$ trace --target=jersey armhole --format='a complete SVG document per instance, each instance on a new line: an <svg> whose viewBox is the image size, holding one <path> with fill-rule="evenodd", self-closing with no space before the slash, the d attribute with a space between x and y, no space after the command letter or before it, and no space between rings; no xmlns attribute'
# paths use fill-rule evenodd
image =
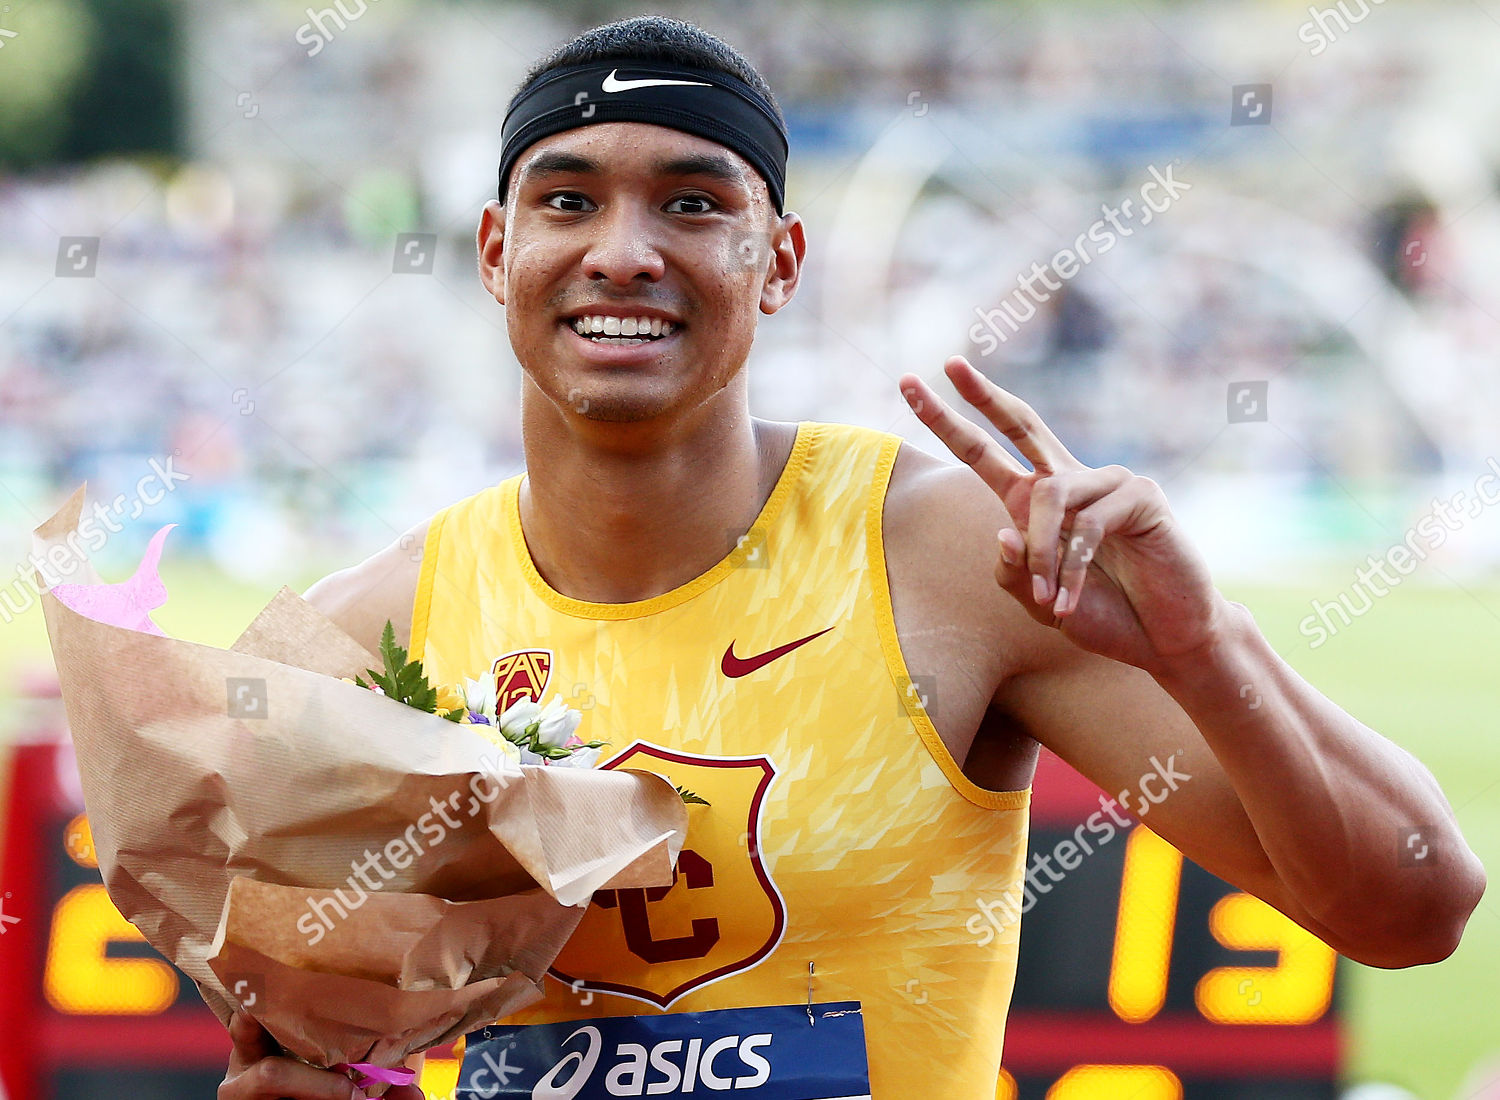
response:
<svg viewBox="0 0 1500 1100"><path fill-rule="evenodd" d="M869 572L880 643L894 685L904 700L917 732L932 757L957 793L972 803L983 808L1002 810L1026 809L1030 804L1031 787L1007 791L994 791L981 787L966 776L942 740L925 709L908 688L912 682L900 646L894 618L883 536L883 513L889 482L902 441L898 436L888 435L881 445L871 482L866 511L866 540Z"/></svg>
<svg viewBox="0 0 1500 1100"><path fill-rule="evenodd" d="M416 661L425 661L425 646L431 610L432 589L434 583L442 528L450 506L435 514L429 524L423 545L421 566L413 602L411 633L409 647L409 659Z"/></svg>

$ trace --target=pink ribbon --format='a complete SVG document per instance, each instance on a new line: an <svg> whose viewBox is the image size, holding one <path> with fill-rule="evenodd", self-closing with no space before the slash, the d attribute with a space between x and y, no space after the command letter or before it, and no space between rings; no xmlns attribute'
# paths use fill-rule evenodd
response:
<svg viewBox="0 0 1500 1100"><path fill-rule="evenodd" d="M402 1068L387 1069L368 1063L340 1063L333 1067L338 1070L355 1074L354 1082L362 1091L380 1082L394 1085L407 1085L413 1082L416 1075L414 1071Z"/></svg>

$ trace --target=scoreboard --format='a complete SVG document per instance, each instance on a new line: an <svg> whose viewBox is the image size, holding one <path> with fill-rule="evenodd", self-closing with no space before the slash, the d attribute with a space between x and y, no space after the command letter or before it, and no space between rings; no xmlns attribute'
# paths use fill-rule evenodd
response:
<svg viewBox="0 0 1500 1100"><path fill-rule="evenodd" d="M1034 874L1041 887L1021 922L1019 963L997 1100L1089 1100L1119 1097L1151 1100L1335 1100L1342 1054L1336 952L1279 912L1191 863L1143 824L1135 824L1082 858L1056 882ZM1030 846L1032 857L1076 848L1078 825L1100 810L1100 790L1044 750L1035 781Z"/></svg>
<svg viewBox="0 0 1500 1100"><path fill-rule="evenodd" d="M230 1047L227 1035L186 979L145 944L137 930L120 916L105 893L94 858L69 746L53 741L18 745L11 758L1 882L6 912L15 919L0 942L0 1019L8 1038L0 1050L0 1074L10 1097L43 1100L93 1100L122 1095L168 1100L213 1096L223 1074Z"/></svg>
<svg viewBox="0 0 1500 1100"><path fill-rule="evenodd" d="M1022 921L1021 949L997 1100L1334 1100L1341 1057L1336 956L1331 949L1265 904L1194 866L1143 825L1134 824L1077 860L1057 860L1067 873L1039 883ZM189 980L157 955L108 900L97 869L69 745L46 738L17 746L11 762L5 845L0 857L0 1078L11 1100L103 1100L127 1094L140 1100L196 1100L216 1094L231 1044ZM1061 854L1099 805L1099 790L1044 751L1034 790L1030 851ZM421 1083L434 1100L447 1096L458 1074L455 1054L448 1048L432 1051Z"/></svg>

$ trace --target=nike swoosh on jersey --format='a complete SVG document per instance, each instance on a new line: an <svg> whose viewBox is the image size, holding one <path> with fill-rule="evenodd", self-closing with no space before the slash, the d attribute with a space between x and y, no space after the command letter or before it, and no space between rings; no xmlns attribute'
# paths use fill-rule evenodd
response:
<svg viewBox="0 0 1500 1100"><path fill-rule="evenodd" d="M627 80L621 80L617 78L618 69L614 69L602 80L601 90L606 93L613 93L653 86L684 85L714 86L708 82L676 79L654 78Z"/></svg>
<svg viewBox="0 0 1500 1100"><path fill-rule="evenodd" d="M721 669L724 675L731 678L738 678L749 674L759 669L833 629L832 626L807 636L782 645L757 655L745 658L737 657L734 653L734 640L727 647L721 662Z"/></svg>

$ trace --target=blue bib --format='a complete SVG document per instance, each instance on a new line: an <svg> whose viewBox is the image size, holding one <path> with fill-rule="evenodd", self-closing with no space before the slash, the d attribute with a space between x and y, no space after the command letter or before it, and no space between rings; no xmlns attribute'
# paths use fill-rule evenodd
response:
<svg viewBox="0 0 1500 1100"><path fill-rule="evenodd" d="M601 1018L526 1026L492 1025L468 1035L455 1100L494 1100L519 1096L533 1100L611 1100L621 1097L710 1098L730 1090L760 1100L870 1100L862 1008L857 1000L827 1004L772 1006L650 1016Z"/></svg>

